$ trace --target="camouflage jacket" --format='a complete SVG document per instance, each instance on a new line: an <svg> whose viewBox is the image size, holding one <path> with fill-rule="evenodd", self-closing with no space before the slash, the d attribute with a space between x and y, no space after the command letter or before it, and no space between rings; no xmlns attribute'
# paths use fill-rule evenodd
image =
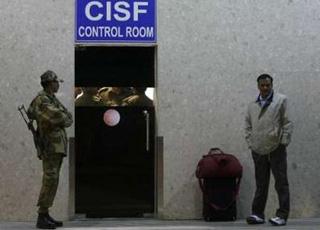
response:
<svg viewBox="0 0 320 230"><path fill-rule="evenodd" d="M66 133L65 128L71 126L73 122L71 113L67 110L55 96L50 95L44 91L41 91L33 100L30 105L28 109L28 115L30 119L36 120L37 126L37 130L39 134L41 145L41 154L60 153L66 155L67 149L67 137Z"/></svg>

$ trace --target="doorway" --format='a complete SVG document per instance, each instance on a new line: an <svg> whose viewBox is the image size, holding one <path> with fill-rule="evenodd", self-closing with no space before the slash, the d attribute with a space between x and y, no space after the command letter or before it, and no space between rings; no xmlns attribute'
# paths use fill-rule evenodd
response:
<svg viewBox="0 0 320 230"><path fill-rule="evenodd" d="M77 92L75 102L75 194L75 213L84 214L88 217L140 217L152 215L155 209L155 114L153 93L155 88L155 47L134 47L80 46L75 48L75 85Z"/></svg>

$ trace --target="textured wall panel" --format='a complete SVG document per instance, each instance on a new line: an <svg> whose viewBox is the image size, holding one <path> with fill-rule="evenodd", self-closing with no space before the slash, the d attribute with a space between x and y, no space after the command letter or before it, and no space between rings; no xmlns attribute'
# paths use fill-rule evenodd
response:
<svg viewBox="0 0 320 230"><path fill-rule="evenodd" d="M201 193L194 175L196 163L211 147L217 146L237 156L245 167L238 205L239 216L244 217L249 214L254 190L254 180L253 163L243 137L244 114L248 103L257 95L256 76L263 72L267 72L274 76L274 87L276 91L286 94L289 98L290 114L295 126L292 143L288 149L288 169L291 194L291 217L320 217L318 165L320 158L320 117L319 93L320 77L320 40L319 36L320 10L320 2L312 0L299 1L295 0L246 0L242 1L222 0L158 0L158 102L159 135L164 137L164 161L163 204L160 211L161 217L175 219L199 218L201 214ZM41 181L41 166L35 155L32 139L17 111L17 106L21 103L28 104L40 88L39 77L46 69L52 69L65 80L58 95L68 108L73 109L74 56L73 46L74 0L30 0L26 1L14 0L2 0L0 4L0 18L1 22L0 35L0 125L3 135L0 139L0 220L30 220L36 217L36 203ZM68 218L69 184L69 167L67 159L63 167L59 189L53 213L58 218ZM278 203L271 181L270 194L266 212L267 216L273 215ZM68 133L73 136L72 127Z"/></svg>
<svg viewBox="0 0 320 230"><path fill-rule="evenodd" d="M41 90L40 81L40 75L49 68L53 70L66 81L60 86L60 90L57 97L73 112L74 59L73 54L73 18L74 4L72 0L57 0L53 1L31 0L26 1L14 0L2 0L0 4L0 19L1 23L0 36L0 84L1 88L0 95L0 125L2 132L0 140L0 220L26 220L35 219L37 209L36 204L42 178L41 162L37 159L32 137L17 110L18 105L22 103L28 106L33 97ZM68 160L65 160L62 168L60 184L52 214L60 218L67 218L69 193ZM73 136L73 128L68 129L69 135Z"/></svg>
<svg viewBox="0 0 320 230"><path fill-rule="evenodd" d="M288 169L291 192L291 217L315 217L320 215L320 204L317 197L320 193L318 173L320 129L319 111L320 57L320 5L320 1L272 0L268 1L258 0L233 1L219 0L160 0L158 4L159 38L159 74L158 78L159 118L159 135L164 136L164 204L161 215L167 218L193 218L201 216L201 193L194 175L196 163L209 148L217 146L228 152L233 153L239 158L244 167L244 172L238 206L239 216L244 217L250 213L255 183L252 160L245 143L243 130L246 105L257 96L256 79L259 74L266 72L274 76L274 90L288 95L291 118L295 125L292 143L288 149ZM278 201L271 181L269 198L266 213L268 217L274 214Z"/></svg>

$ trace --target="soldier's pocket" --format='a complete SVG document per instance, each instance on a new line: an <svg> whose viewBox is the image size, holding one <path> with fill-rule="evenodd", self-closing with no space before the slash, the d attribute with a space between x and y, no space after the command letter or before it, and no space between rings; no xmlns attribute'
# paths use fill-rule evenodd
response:
<svg viewBox="0 0 320 230"><path fill-rule="evenodd" d="M52 134L50 136L50 141L53 143L60 143L62 140L60 132L52 132Z"/></svg>

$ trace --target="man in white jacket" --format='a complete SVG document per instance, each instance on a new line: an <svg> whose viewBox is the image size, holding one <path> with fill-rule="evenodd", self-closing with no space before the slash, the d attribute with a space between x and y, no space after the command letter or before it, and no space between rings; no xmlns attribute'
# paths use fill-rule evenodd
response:
<svg viewBox="0 0 320 230"><path fill-rule="evenodd" d="M252 214L247 219L247 224L261 224L265 223L264 212L267 200L270 177L270 169L275 179L275 188L277 192L279 201L279 208L276 212L276 216L270 219L270 223L277 226L286 225L290 207L289 188L287 174L287 157L286 148L290 142L293 126L292 122L288 119L287 108L287 96L273 92L273 78L267 74L262 74L257 78L258 88L260 92L259 96L249 104L247 114L245 120L245 129L246 139L248 146L252 152L255 169L256 189L252 207Z"/></svg>

